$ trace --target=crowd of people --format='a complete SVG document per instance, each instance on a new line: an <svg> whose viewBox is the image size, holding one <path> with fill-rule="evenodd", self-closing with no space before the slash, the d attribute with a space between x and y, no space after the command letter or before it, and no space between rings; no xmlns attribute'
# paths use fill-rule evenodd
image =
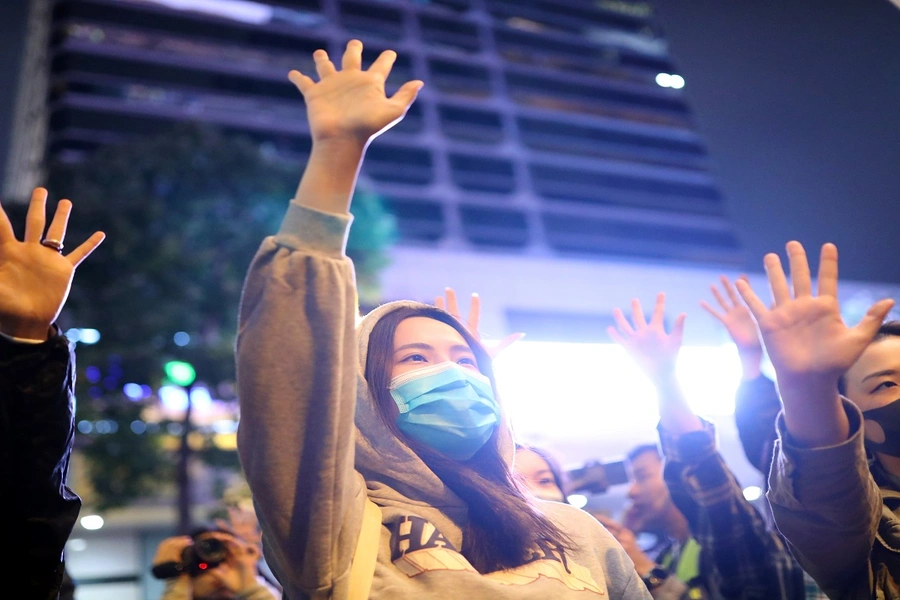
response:
<svg viewBox="0 0 900 600"><path fill-rule="evenodd" d="M634 300L628 314L618 309L610 333L655 384L659 400L659 443L635 448L628 455L632 478L628 507L620 521L570 506L563 472L550 453L518 441L495 385L491 350L478 339L477 319L462 320L454 297L431 304L407 301L385 303L359 319L353 267L345 252L351 196L367 146L403 118L424 83L409 81L388 97L383 87L397 54L388 50L363 69L361 42L349 41L338 69L323 49L313 53L318 78L294 71L288 76L304 99L313 143L309 161L278 233L264 240L246 276L235 356L241 413L237 448L253 497L260 530L223 523L162 541L152 564L154 574L166 580L165 599L336 599L422 598L561 599L590 597L696 599L900 598L900 323L884 322L894 302L880 301L852 328L841 320L836 247L824 244L814 279L804 247L787 243L790 278L774 252L763 259L774 302L763 301L745 278L712 285L715 305L703 305L726 328L739 350L743 371L735 417L747 459L768 478L766 513L750 504L717 448L715 426L693 412L674 375L686 318L678 314L667 328L665 296L660 293L650 315ZM28 589L27 598L56 598L64 582L64 545L79 513L80 500L65 484L74 433L74 348L54 325L79 265L104 239L98 232L68 254L62 251L71 202L61 201L48 228L45 224L47 191L38 188L32 197L21 242L0 209L0 462L4 480L2 538L26 545L12 554L12 570ZM759 365L765 351L774 367L775 382L763 376ZM259 567L262 555L277 581L268 581ZM654 533L654 547L639 545L640 533Z"/></svg>

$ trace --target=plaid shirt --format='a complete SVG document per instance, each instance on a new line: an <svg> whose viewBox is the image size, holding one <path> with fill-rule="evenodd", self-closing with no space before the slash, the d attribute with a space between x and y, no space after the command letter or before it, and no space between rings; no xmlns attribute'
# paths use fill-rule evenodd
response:
<svg viewBox="0 0 900 600"><path fill-rule="evenodd" d="M673 437L660 426L659 431L662 449L666 459L664 477L674 503L687 519L693 538L701 545L700 574L710 598L777 600L801 600L805 598L804 574L789 552L779 535L768 527L759 512L744 498L742 489L717 450L714 425L705 421L703 430Z"/></svg>

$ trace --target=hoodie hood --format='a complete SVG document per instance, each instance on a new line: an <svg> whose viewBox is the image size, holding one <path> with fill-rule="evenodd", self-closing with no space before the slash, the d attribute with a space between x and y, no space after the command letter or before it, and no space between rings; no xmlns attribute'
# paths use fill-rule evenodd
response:
<svg viewBox="0 0 900 600"><path fill-rule="evenodd" d="M434 306L412 301L398 301L382 305L367 314L357 326L358 353L359 359L357 385L355 460L356 469L363 475L369 488L369 496L387 503L397 502L397 494L416 504L420 503L445 510L454 508L465 512L466 504L441 480L407 444L387 427L379 413L375 398L369 392L369 386L364 376L370 335L376 323L391 312L406 307L436 310ZM514 441L506 413L501 402L501 421L498 433L492 438L504 460L511 468L514 455ZM493 380L494 396L500 401Z"/></svg>

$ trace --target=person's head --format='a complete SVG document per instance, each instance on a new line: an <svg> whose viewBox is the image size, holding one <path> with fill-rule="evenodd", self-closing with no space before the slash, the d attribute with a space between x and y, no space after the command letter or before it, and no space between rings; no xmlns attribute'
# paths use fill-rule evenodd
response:
<svg viewBox="0 0 900 600"><path fill-rule="evenodd" d="M383 418L390 429L418 452L431 450L451 458L465 461L480 453L494 453L497 449L496 433L501 421L490 358L483 346L451 315L435 307L416 307L404 306L385 315L375 324L369 338L365 376Z"/></svg>
<svg viewBox="0 0 900 600"><path fill-rule="evenodd" d="M663 461L658 447L654 444L645 444L636 447L629 452L627 457L632 477L632 483L628 491L629 504L622 523L629 529L635 532L647 532L658 533L667 531L667 519L670 519L672 502L663 474Z"/></svg>
<svg viewBox="0 0 900 600"><path fill-rule="evenodd" d="M364 376L380 420L389 432L410 449L441 482L466 504L469 519L464 528L461 552L477 570L483 573L523 565L529 550L536 541L543 540L562 549L569 541L536 507L516 485L511 469L513 442L498 403L490 357L482 345L455 317L436 307L413 303L399 303L380 308L365 318L359 328L364 348Z"/></svg>
<svg viewBox="0 0 900 600"><path fill-rule="evenodd" d="M867 444L872 450L900 457L900 321L888 321L881 326L873 342L867 347L859 358L839 380L839 391L858 406L863 413L865 419L865 432Z"/></svg>
<svg viewBox="0 0 900 600"><path fill-rule="evenodd" d="M533 446L517 445L516 450L514 468L521 481L531 493L540 499L563 502L567 502L566 483L562 470L557 460L547 451Z"/></svg>

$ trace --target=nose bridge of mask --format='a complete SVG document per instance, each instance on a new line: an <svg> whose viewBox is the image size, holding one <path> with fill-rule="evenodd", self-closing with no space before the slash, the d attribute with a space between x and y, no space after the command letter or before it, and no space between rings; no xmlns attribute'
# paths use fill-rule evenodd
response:
<svg viewBox="0 0 900 600"><path fill-rule="evenodd" d="M493 391L489 379L484 375L462 367L455 363L447 361L442 363L418 369L399 375L391 380L389 387L391 394L397 405L401 414L409 411L409 402L426 393L441 389L447 390L471 386L480 397L493 399Z"/></svg>

